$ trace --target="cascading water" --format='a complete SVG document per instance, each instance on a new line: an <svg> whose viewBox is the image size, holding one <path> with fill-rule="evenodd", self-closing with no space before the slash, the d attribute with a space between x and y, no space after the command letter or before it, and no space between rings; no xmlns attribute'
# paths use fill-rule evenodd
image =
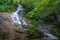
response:
<svg viewBox="0 0 60 40"><path fill-rule="evenodd" d="M55 36L51 34L46 32L47 31L42 31L42 28L41 30L37 29L36 28L36 32L43 38L45 38L49 40L58 40L58 37Z"/></svg>
<svg viewBox="0 0 60 40"><path fill-rule="evenodd" d="M44 37L47 37L49 39L57 39L57 40L59 39L55 36L51 34L44 32L43 33Z"/></svg>
<svg viewBox="0 0 60 40"><path fill-rule="evenodd" d="M23 14L22 14L24 9L23 8L22 6L18 4L18 6L17 10L12 13L11 16L12 19L14 23L15 23L23 25L27 25L27 23L23 20L21 19L23 18L21 18ZM18 15L18 12L20 12L20 15Z"/></svg>

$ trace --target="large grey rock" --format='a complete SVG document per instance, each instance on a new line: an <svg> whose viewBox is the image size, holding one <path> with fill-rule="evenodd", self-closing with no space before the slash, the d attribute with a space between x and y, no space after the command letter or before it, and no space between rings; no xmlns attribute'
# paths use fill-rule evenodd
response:
<svg viewBox="0 0 60 40"><path fill-rule="evenodd" d="M3 40L3 36L5 37L5 40L24 40L26 35L26 33L22 25L16 24L12 22L12 20L10 16L10 13L0 13L0 28L1 30L0 30L0 34L1 36L0 36L0 39L2 39ZM23 34L18 32L19 32L23 32ZM7 35L4 34L5 32ZM16 31L19 31L19 32ZM23 30L21 31L21 30ZM2 36L3 35L3 36ZM4 35L5 35L5 36Z"/></svg>

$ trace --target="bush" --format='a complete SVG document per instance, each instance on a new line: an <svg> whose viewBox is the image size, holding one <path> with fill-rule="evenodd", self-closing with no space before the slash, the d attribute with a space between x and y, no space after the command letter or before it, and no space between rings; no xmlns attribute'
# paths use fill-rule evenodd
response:
<svg viewBox="0 0 60 40"><path fill-rule="evenodd" d="M13 12L11 11L15 10L16 6L16 4L13 4L11 0L0 0L0 12Z"/></svg>
<svg viewBox="0 0 60 40"><path fill-rule="evenodd" d="M52 16L52 15L54 11L54 15L59 13L57 11L57 6L56 6L59 2L58 1L60 0L52 0L54 1L48 0L49 1L45 0L41 0L37 6L25 16L28 18L33 19L38 19L36 18L41 19L43 20L47 18L45 17L49 17L46 19L49 20L50 22L50 20L54 21L54 17L56 16ZM55 5L55 3L56 3L56 4ZM50 17L51 17L51 18L50 19Z"/></svg>
<svg viewBox="0 0 60 40"><path fill-rule="evenodd" d="M11 5L0 5L0 12L13 12L11 11L15 10L16 6L15 8Z"/></svg>
<svg viewBox="0 0 60 40"><path fill-rule="evenodd" d="M29 38L37 38L38 37L38 33L35 31L37 26L37 24L35 23L37 23L35 19L34 21L33 19L32 24L29 28L28 32Z"/></svg>
<svg viewBox="0 0 60 40"><path fill-rule="evenodd" d="M53 35L57 36L59 40L60 40L60 31L59 26L60 28L60 22L55 24L54 24L52 29L51 32Z"/></svg>

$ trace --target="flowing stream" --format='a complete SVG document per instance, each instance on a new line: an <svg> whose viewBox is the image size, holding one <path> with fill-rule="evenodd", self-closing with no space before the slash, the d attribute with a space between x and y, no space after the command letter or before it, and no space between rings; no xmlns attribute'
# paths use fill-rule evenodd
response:
<svg viewBox="0 0 60 40"><path fill-rule="evenodd" d="M47 37L49 39L56 39L54 40L58 39L57 40L59 39L55 36L51 34L44 32L43 31L44 37Z"/></svg>
<svg viewBox="0 0 60 40"><path fill-rule="evenodd" d="M27 25L27 24L24 20L23 21L21 17L24 15L22 14L24 9L23 8L19 3L18 6L17 10L12 13L11 16L12 19L14 23L20 24L23 25ZM18 15L18 12L20 12L20 15Z"/></svg>

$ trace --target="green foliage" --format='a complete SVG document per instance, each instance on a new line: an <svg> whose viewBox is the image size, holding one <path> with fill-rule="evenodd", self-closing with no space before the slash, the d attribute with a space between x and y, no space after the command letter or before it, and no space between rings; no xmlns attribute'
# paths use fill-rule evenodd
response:
<svg viewBox="0 0 60 40"><path fill-rule="evenodd" d="M0 11L3 12L10 12L14 11L17 6L17 4L21 4L24 8L26 13L26 16L27 18L32 20L32 25L29 29L29 34L30 36L34 35L36 35L36 31L35 30L39 22L39 20L41 20L46 23L50 23L51 22L52 23L57 21L58 19L57 20L57 15L60 15L60 0L0 0ZM54 27L53 31L54 33L55 34L59 36L60 36L60 34L58 34L59 32L57 31L59 30ZM41 22L40 21L40 23L41 23ZM36 36L34 36L34 37L35 37Z"/></svg>
<svg viewBox="0 0 60 40"><path fill-rule="evenodd" d="M5 4L9 4L10 2L10 0L0 0L0 5Z"/></svg>
<svg viewBox="0 0 60 40"><path fill-rule="evenodd" d="M39 5L37 4L41 1L39 0L31 0L33 1L29 0L20 0L20 4L23 5L24 9L25 7L25 12L27 13L31 11L32 9L33 11L33 8L37 5Z"/></svg>
<svg viewBox="0 0 60 40"><path fill-rule="evenodd" d="M60 40L60 22L56 23L52 26L55 28L52 28L52 31L51 29L52 33L53 34L59 38L59 40Z"/></svg>
<svg viewBox="0 0 60 40"><path fill-rule="evenodd" d="M43 20L47 18L45 17L49 17L46 19L50 21L49 18L51 19L52 22L55 16L52 16L52 14L57 14L58 14L57 10L58 11L57 7L60 5L56 5L60 2L59 0L51 0L53 1L49 0L41 0L39 3L32 11L28 12L29 13L25 16L28 18L33 19L38 19L36 18L41 19ZM51 16L52 18L50 18ZM55 3L56 3L56 4L55 5ZM54 12L55 13L53 13L53 12Z"/></svg>
<svg viewBox="0 0 60 40"><path fill-rule="evenodd" d="M11 11L15 10L16 6L16 4L13 4L11 0L0 0L0 12L13 12Z"/></svg>
<svg viewBox="0 0 60 40"><path fill-rule="evenodd" d="M29 38L37 38L38 37L38 33L35 31L37 27L37 23L35 19L34 21L33 19L32 24L29 29L28 34L29 34Z"/></svg>
<svg viewBox="0 0 60 40"><path fill-rule="evenodd" d="M31 20L36 20L37 23L38 24L39 21L38 20L43 20L45 23L53 23L53 22L56 22L58 19L57 19L57 15L59 15L60 12L59 11L60 10L59 5L60 4L60 0L41 0L42 1L36 2L36 4L38 3L38 5L34 6L34 8L28 12L28 11L26 15L27 18L31 19ZM30 33L28 34L33 35L35 33L35 29L37 27L33 26L30 28L30 31L29 31ZM54 27L53 31L56 32L54 34L56 34L57 36L60 36L58 33L59 33L57 28ZM34 24L34 23L32 25ZM33 21L32 21L33 22ZM56 33L57 33L57 34Z"/></svg>
<svg viewBox="0 0 60 40"><path fill-rule="evenodd" d="M15 8L11 5L0 5L0 11L3 12L10 12L14 10L15 10L16 6Z"/></svg>
<svg viewBox="0 0 60 40"><path fill-rule="evenodd" d="M36 28L36 27L32 25L29 29L28 34L29 34L29 38L37 38L38 35L36 31L35 32Z"/></svg>

